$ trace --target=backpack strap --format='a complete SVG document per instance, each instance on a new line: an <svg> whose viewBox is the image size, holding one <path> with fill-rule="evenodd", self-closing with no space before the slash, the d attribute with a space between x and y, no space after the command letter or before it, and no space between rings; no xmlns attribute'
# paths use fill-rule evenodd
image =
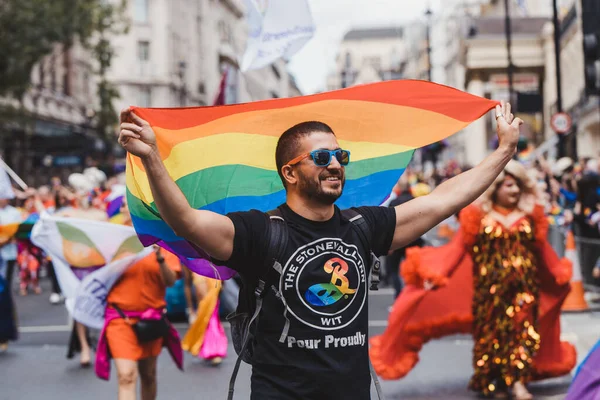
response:
<svg viewBox="0 0 600 400"><path fill-rule="evenodd" d="M276 272L276 277L272 279L269 279L270 288L278 299L283 303L284 311L285 324L280 337L279 342L284 343L289 331L290 323L289 319L287 315L288 310L287 305L283 296L275 283L280 281L282 270L282 266L279 261L283 259L285 250L287 246L288 238L287 224L279 209L276 209L269 212L268 213L271 219L271 226L277 226L277 229L273 230L271 234L271 239L269 249L272 253L273 267L268 273L275 274Z"/></svg>
<svg viewBox="0 0 600 400"><path fill-rule="evenodd" d="M374 383L378 397L379 400L384 400L385 398L378 378L371 361L369 356L369 365L371 377Z"/></svg>
<svg viewBox="0 0 600 400"><path fill-rule="evenodd" d="M378 285L380 281L380 274L381 264L379 259L370 248L368 237L372 237L370 228L363 216L357 211L353 209L346 209L341 211L342 215L351 222L352 227L357 232L363 246L370 254L371 259L370 262L370 277L371 283L370 290L378 290Z"/></svg>
<svg viewBox="0 0 600 400"><path fill-rule="evenodd" d="M371 233L370 228L362 215L353 209L342 210L342 215L350 221L352 226L358 234L359 237L364 248L370 252L371 260L371 290L378 290L378 286L380 273L380 262L378 257L374 254L370 248L368 238L371 237ZM379 399L383 400L384 398L383 392L377 375L369 357L369 364L370 374L374 384Z"/></svg>
<svg viewBox="0 0 600 400"><path fill-rule="evenodd" d="M282 298L274 285L282 271L282 266L280 261L283 257L287 246L288 238L287 225L279 209L275 209L268 212L269 220L269 241L265 261L259 274L258 282L254 292L256 302L254 311L243 337L243 346L238 356L230 379L228 396L228 400L233 400L235 382L237 377L243 356L253 336L251 329L254 322L258 323L258 319L262 308L263 300L271 287L282 300ZM284 330L286 336L289 329L289 321L286 314L286 324Z"/></svg>

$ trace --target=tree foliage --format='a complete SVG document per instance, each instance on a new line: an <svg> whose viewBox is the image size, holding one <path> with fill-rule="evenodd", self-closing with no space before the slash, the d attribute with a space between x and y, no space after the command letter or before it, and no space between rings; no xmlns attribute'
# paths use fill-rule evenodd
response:
<svg viewBox="0 0 600 400"><path fill-rule="evenodd" d="M112 103L119 95L117 89L106 80L106 73L110 66L114 53L110 43L110 36L125 33L128 27L124 12L127 0L0 0L0 77L0 97L13 98L20 101L30 86L32 70L37 63L52 52L57 44L62 45L64 49L68 49L77 41L94 56L95 74L99 77L98 88L98 106L95 111L94 122L100 133L105 134L107 129L117 123L118 117ZM10 107L4 107L0 120L16 121L15 115L28 113L24 110L9 113Z"/></svg>
<svg viewBox="0 0 600 400"><path fill-rule="evenodd" d="M51 53L56 44L62 44L68 49L76 39L87 48L94 47L93 41L100 30L107 31L106 22L115 22L117 13L122 11L123 4L115 6L104 0L0 0L0 69L0 96L20 99L29 87L32 69L43 57Z"/></svg>

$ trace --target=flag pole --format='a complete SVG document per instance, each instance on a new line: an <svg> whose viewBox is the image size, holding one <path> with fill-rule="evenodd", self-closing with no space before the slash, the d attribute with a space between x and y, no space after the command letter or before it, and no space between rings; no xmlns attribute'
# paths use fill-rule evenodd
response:
<svg viewBox="0 0 600 400"><path fill-rule="evenodd" d="M10 176L21 188L23 190L27 190L28 186L13 170L6 164L2 158L0 158L0 167L2 167Z"/></svg>

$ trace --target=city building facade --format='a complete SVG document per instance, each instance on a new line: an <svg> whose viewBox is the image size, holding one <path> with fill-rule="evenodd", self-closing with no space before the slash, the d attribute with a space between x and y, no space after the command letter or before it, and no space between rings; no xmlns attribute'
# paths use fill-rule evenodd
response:
<svg viewBox="0 0 600 400"><path fill-rule="evenodd" d="M360 84L371 83L385 80L406 78L406 70L409 53L404 27L395 27L353 29L347 32L342 39L336 58L335 69L327 78L327 90L334 90Z"/></svg>
<svg viewBox="0 0 600 400"><path fill-rule="evenodd" d="M511 51L513 66L513 88L514 94L512 100L518 114L525 122L522 132L531 144L547 150L551 158L557 157L558 135L551 126L551 118L557 111L557 86L552 1L528 0L519 2L508 1L511 18ZM600 148L599 116L597 98L585 95L583 51L581 20L581 2L577 0L564 0L559 2L559 24L562 107L573 119L573 128L564 138L565 153L571 156L597 156ZM465 21L468 33L462 38L463 56L462 62L465 69L465 89L471 93L499 100L509 100L507 68L508 62L505 28L505 5L503 0L493 0L485 3ZM495 145L495 120L489 115L474 123L457 136L464 145L459 158L471 164L479 162Z"/></svg>
<svg viewBox="0 0 600 400"><path fill-rule="evenodd" d="M24 95L20 102L14 99L0 99L3 106L11 106L22 111L26 117L16 122L3 124L0 134L0 156L31 185L45 183L50 176L56 175L65 178L72 169L85 165L85 155L104 150L104 142L96 136L92 123L96 102L96 81L94 77L94 61L87 50L76 42L69 48L57 44L51 52L32 68L30 88Z"/></svg>
<svg viewBox="0 0 600 400"><path fill-rule="evenodd" d="M301 95L296 83L289 74L284 60L279 60L267 67L242 73L237 65L245 49L248 30L243 0L129 0L123 13L128 25L127 33L111 35L109 39L114 52L106 78L118 91L119 97L112 102L116 112L129 106L152 107L188 107L213 105L220 89L222 79L225 79L225 104ZM47 182L49 176L58 175L66 177L69 173L89 165L89 158L110 154L122 159L124 153L115 141L100 138L94 126L95 113L98 108L98 66L91 51L77 44L67 50L57 45L54 51L35 66L32 73L30 90L24 96L23 105L35 121L26 126L8 130L0 134L0 154L25 180L33 185ZM106 0L115 4L120 4L120 0Z"/></svg>

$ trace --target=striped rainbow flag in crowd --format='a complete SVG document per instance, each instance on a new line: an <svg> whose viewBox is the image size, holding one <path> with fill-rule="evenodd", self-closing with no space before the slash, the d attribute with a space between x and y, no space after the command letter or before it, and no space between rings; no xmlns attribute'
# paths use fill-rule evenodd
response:
<svg viewBox="0 0 600 400"><path fill-rule="evenodd" d="M39 213L32 213L27 216L23 221L15 223L11 223L3 225L0 225L0 243L7 241L13 238L18 239L29 239L31 234L32 229L34 225L39 219Z"/></svg>
<svg viewBox="0 0 600 400"><path fill-rule="evenodd" d="M323 122L332 127L342 148L351 150L351 162L346 168L346 183L343 195L336 204L341 208L363 205L379 205L386 197L408 164L415 149L441 140L462 129L491 109L498 103L448 87L424 81L403 80L382 82L313 95L223 106L168 109L133 108L135 113L150 123L156 134L159 151L168 171L187 198L192 207L222 213L254 209L268 211L285 202L285 192L275 167L275 149L278 138L285 130L300 122L315 120ZM127 195L134 226L142 243L146 246L156 243L177 254L190 269L203 275L225 279L233 276L233 270L213 265L206 260L203 251L179 237L160 219L141 160L128 154L127 175Z"/></svg>

